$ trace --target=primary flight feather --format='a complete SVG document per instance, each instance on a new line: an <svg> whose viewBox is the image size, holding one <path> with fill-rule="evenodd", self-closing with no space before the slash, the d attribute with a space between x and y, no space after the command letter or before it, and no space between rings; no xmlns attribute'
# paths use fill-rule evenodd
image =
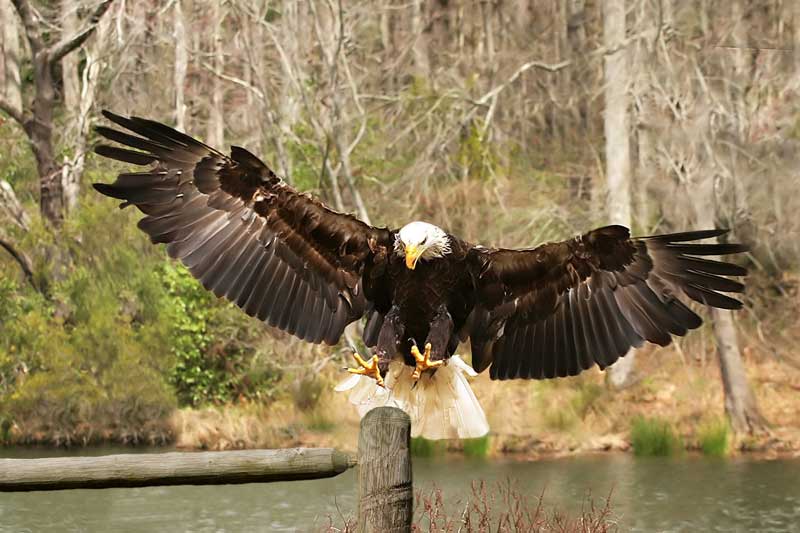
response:
<svg viewBox="0 0 800 533"><path fill-rule="evenodd" d="M373 227L348 214L333 211L311 196L297 192L250 152L234 145L229 156L161 123L135 117L126 118L106 111L102 115L122 129L97 127L98 134L124 147L99 145L97 154L149 169L119 175L113 184L94 184L98 192L135 206L145 214L138 226L156 243L165 243L170 256L181 261L206 289L235 303L248 314L309 342L337 344L347 324L366 317L363 340L373 353L366 361L354 353L359 366L350 372L371 377L390 390L352 381L344 387L362 410L385 402L410 410L420 433L430 436L476 436L489 428L462 374L489 370L492 379L542 379L575 375L595 365L605 368L646 340L664 346L703 322L685 303L689 300L725 309L739 309L741 302L723 293L743 292L743 284L729 278L746 275L745 268L708 257L744 252L743 244L700 244L693 241L721 236L726 230L710 230L631 238L627 227L606 226L568 240L520 250L486 248L472 245L431 224L415 221L398 230ZM472 370L453 355L460 342L470 339Z"/></svg>

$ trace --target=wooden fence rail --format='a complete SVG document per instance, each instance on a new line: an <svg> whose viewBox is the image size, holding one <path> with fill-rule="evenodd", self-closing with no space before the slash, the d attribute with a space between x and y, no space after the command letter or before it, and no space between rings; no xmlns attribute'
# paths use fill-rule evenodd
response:
<svg viewBox="0 0 800 533"><path fill-rule="evenodd" d="M303 480L333 477L356 465L356 460L343 452L328 448L290 448L286 449L213 452L183 452L33 459L0 459L0 492L156 486L163 485L214 485ZM379 407L369 412L361 421L358 458L359 471L358 532L405 532L411 529L413 498L410 450L410 418L401 410L390 407Z"/></svg>
<svg viewBox="0 0 800 533"><path fill-rule="evenodd" d="M184 452L112 455L93 457L75 457L32 459L0 459L0 491L23 491L180 485L236 484L325 478L336 476L356 463L347 454L333 449L296 448L292 449L210 452Z"/></svg>

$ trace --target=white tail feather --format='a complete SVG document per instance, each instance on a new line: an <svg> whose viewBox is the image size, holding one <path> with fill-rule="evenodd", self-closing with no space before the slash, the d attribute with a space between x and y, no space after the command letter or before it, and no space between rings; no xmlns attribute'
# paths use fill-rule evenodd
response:
<svg viewBox="0 0 800 533"><path fill-rule="evenodd" d="M372 378L353 374L334 389L339 392L349 392L348 398L357 408L361 417L374 408L380 406L394 406L402 409L410 415L412 423L411 430L412 437L421 436L428 439L475 438L483 436L490 431L485 415L465 376L473 377L477 375L471 367L462 361L456 354L433 373L425 372L417 382L411 376L413 369L400 361L391 361L385 380L386 388L379 387Z"/></svg>

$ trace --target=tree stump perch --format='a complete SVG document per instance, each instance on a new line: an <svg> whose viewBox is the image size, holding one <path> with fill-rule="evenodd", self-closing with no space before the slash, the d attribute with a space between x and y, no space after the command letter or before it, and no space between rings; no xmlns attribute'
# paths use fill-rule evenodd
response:
<svg viewBox="0 0 800 533"><path fill-rule="evenodd" d="M357 533L379 532L395 533L410 532L413 512L413 497L412 474L410 455L410 416L400 409L392 407L378 407L368 412L361 421L358 449L359 500Z"/></svg>

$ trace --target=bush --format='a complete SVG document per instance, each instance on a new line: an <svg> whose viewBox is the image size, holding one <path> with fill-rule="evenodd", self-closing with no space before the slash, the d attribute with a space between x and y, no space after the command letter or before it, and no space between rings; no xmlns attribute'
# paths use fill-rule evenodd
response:
<svg viewBox="0 0 800 533"><path fill-rule="evenodd" d="M704 454L708 456L721 457L728 455L730 446L730 429L726 420L722 419L717 419L700 426L698 438L700 448Z"/></svg>
<svg viewBox="0 0 800 533"><path fill-rule="evenodd" d="M86 197L80 210L66 221L57 243L65 261L57 272L48 262L48 255L36 246L54 246L52 234L35 224L31 232L17 239L34 260L37 277L47 281L48 292L41 294L19 279L17 265L0 261L0 395L4 441L47 442L64 445L109 439L125 442L162 442L170 438L168 419L178 402L192 405L270 398L280 374L267 355L255 350L259 323L244 317L239 310L209 293L181 266L167 259L162 248L152 246L136 228L133 210L118 211L112 203Z"/></svg>
<svg viewBox="0 0 800 533"><path fill-rule="evenodd" d="M265 400L271 398L271 392L281 376L280 370L265 357L260 357L254 347L256 343L255 323L232 304L216 297L191 276L187 269L178 263L166 262L160 268L163 283L170 300L170 319L173 326L173 332L170 345L175 362L168 379L175 389L180 405L197 407L209 403L220 404L244 399L251 400Z"/></svg>
<svg viewBox="0 0 800 533"><path fill-rule="evenodd" d="M683 448L680 437L675 433L669 422L656 418L638 417L634 419L631 431L631 439L634 452L637 456L670 456L678 454Z"/></svg>
<svg viewBox="0 0 800 533"><path fill-rule="evenodd" d="M483 458L487 457L490 449L490 437L488 434L482 437L470 439L462 439L463 452L466 457Z"/></svg>
<svg viewBox="0 0 800 533"><path fill-rule="evenodd" d="M447 440L429 440L422 437L413 437L411 440L411 455L418 457L431 457L445 455L447 444Z"/></svg>

